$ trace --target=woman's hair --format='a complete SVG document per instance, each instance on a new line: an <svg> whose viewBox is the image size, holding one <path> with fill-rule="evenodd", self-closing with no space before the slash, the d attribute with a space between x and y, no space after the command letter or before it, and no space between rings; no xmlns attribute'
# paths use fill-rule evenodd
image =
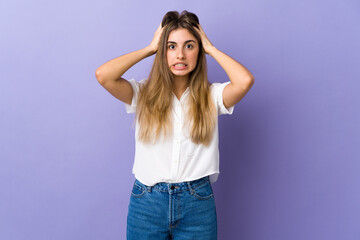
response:
<svg viewBox="0 0 360 240"><path fill-rule="evenodd" d="M169 35L173 30L180 29L186 29L197 39L199 50L196 67L189 75L189 88L191 97L188 98L189 106L185 121L187 125L192 143L208 145L212 138L216 120L216 109L211 97L210 88L210 84L207 77L207 67L205 54L200 35L195 31L194 27L198 28L199 20L195 14L185 11L180 14L175 11L170 11L164 15L162 22L163 31L159 41L159 45L149 77L144 83L140 85L139 93L136 112L136 119L138 120L139 128L138 138L145 143L154 142L162 136L166 137L173 133L172 124L172 113L173 109L172 105L173 97L173 82L174 78L167 62L167 42Z"/></svg>

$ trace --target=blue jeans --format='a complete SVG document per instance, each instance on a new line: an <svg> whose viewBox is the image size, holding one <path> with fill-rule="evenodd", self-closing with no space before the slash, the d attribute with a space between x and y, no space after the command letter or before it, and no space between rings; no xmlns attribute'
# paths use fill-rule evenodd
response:
<svg viewBox="0 0 360 240"><path fill-rule="evenodd" d="M183 240L187 239L212 240L217 240L217 220L215 202L213 194L213 190L208 176L190 182L172 183L168 183L162 182L150 187L145 185L136 179L132 190L128 209L127 224L127 240L163 240L168 239Z"/></svg>

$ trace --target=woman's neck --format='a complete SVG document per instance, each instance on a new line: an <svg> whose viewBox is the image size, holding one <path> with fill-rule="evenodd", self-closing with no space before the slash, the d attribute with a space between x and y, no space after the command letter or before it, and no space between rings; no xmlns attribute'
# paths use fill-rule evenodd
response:
<svg viewBox="0 0 360 240"><path fill-rule="evenodd" d="M173 85L173 91L175 95L176 95L179 100L181 96L187 88L189 84L189 76L187 75L185 76L174 76Z"/></svg>
<svg viewBox="0 0 360 240"><path fill-rule="evenodd" d="M176 91L181 90L185 90L187 88L189 81L189 76L187 75L185 76L174 76L173 83L173 88L174 92L176 89Z"/></svg>

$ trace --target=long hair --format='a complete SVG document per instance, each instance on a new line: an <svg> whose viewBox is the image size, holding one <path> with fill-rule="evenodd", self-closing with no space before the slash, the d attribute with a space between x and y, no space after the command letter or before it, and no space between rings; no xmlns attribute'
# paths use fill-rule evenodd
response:
<svg viewBox="0 0 360 240"><path fill-rule="evenodd" d="M192 143L208 145L212 138L216 120L216 109L211 97L210 88L210 84L207 77L207 67L205 54L200 35L195 31L194 27L198 28L199 20L195 14L185 11L180 14L175 11L170 11L165 14L162 21L163 31L160 37L158 49L149 76L145 82L140 85L135 119L139 125L138 139L144 143L155 142L161 137L165 138L173 133L172 124L172 120L173 82L174 78L167 62L167 42L169 35L172 31L180 28L187 29L197 40L199 44L199 50L196 67L189 75L189 86L190 94L188 111L186 114L185 121Z"/></svg>

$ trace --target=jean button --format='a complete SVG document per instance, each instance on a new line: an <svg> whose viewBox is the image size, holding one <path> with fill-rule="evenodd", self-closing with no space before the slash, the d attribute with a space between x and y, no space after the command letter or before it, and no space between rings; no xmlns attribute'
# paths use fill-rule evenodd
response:
<svg viewBox="0 0 360 240"><path fill-rule="evenodd" d="M172 190L176 189L174 188L176 187L172 185L170 188Z"/></svg>

